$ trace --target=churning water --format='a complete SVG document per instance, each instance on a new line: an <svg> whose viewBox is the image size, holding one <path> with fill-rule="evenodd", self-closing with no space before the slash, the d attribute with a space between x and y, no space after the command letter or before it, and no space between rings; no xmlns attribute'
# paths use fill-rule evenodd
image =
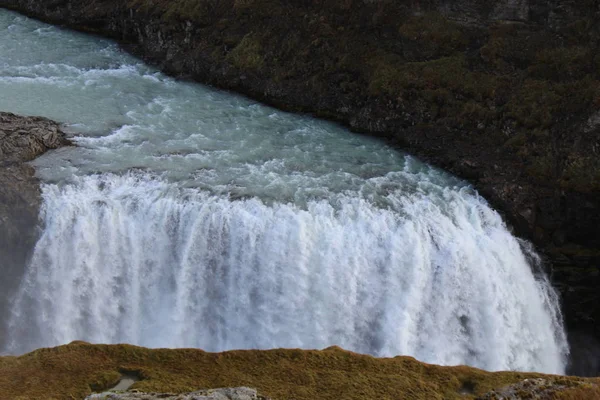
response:
<svg viewBox="0 0 600 400"><path fill-rule="evenodd" d="M374 140L351 133L333 124L277 111L243 98L167 77L119 50L112 42L59 29L0 10L0 110L45 116L67 123L78 146L49 153L35 162L43 187L42 233L12 305L6 352L16 353L79 339L95 342L125 342L154 347L198 347L211 351L241 348L301 347L321 348L333 345L380 356L411 355L427 362L442 364L467 364L491 370L510 369L563 373L567 346L555 295L544 278L531 272L537 257L509 233L498 214L465 183Z"/></svg>

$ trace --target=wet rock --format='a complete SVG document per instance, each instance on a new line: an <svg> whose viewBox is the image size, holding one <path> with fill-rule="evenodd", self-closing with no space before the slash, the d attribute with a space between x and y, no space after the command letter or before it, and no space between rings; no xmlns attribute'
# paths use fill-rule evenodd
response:
<svg viewBox="0 0 600 400"><path fill-rule="evenodd" d="M23 117L8 113L0 113L0 273L3 277L0 281L0 318L4 318L6 312L7 300L16 288L16 283L24 267L28 256L37 237L37 225L39 208L41 200L38 180L34 176L35 170L26 163L49 150L67 144L65 137L58 124L45 118L33 117ZM3 341L3 333L0 329L0 348Z"/></svg>
<svg viewBox="0 0 600 400"><path fill-rule="evenodd" d="M29 161L42 154L49 149L54 149L60 146L64 143L64 136L60 130L58 124L45 118L33 117L19 117L13 114L4 113L0 113L0 159L3 165L18 163Z"/></svg>

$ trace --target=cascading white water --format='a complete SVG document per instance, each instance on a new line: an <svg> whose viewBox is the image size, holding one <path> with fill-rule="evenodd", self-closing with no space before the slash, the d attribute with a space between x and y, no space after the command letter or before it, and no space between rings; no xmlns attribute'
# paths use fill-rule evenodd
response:
<svg viewBox="0 0 600 400"><path fill-rule="evenodd" d="M0 54L11 54L0 68L0 91L12 95L0 99L0 109L45 116L72 122L79 146L48 154L36 162L43 185L42 233L13 304L6 352L19 353L35 347L55 345L78 339L105 343L126 342L154 347L198 347L208 350L285 347L321 348L333 345L380 356L411 355L429 363L467 364L491 370L510 369L563 373L567 347L555 294L543 276L530 270L536 256L508 232L500 217L465 183L365 137L356 136L332 124L280 112L194 84L172 81L119 51L112 43L63 31L0 10L0 28L8 39L0 43Z"/></svg>
<svg viewBox="0 0 600 400"><path fill-rule="evenodd" d="M53 185L45 187L45 227L15 306L16 312L10 327L16 348L28 334L35 344L50 345L80 338L97 342L130 342L147 346L198 347L209 350L285 347L321 348L335 343L351 350L379 355L410 354L429 362L476 365L488 369L540 369L554 373L562 369L563 357L556 317L547 311L553 301L544 281L535 281L518 242L507 232L498 215L466 190L444 189L440 196L389 194L395 209L381 209L360 198L341 195L331 202L311 201L305 210L290 204L266 205L256 198L236 201L192 190L175 190L165 183L139 175L85 177L62 189ZM396 178L393 173L382 180L392 182Z"/></svg>

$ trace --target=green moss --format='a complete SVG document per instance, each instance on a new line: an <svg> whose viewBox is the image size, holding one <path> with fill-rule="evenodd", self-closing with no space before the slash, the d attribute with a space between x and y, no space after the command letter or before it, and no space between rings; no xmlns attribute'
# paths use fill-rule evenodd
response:
<svg viewBox="0 0 600 400"><path fill-rule="evenodd" d="M421 16L415 16L409 19L399 27L400 36L407 41L412 41L418 48L418 52L419 58L429 59L452 55L455 52L464 50L468 43L466 36L459 25L450 21L437 13L428 13Z"/></svg>
<svg viewBox="0 0 600 400"><path fill-rule="evenodd" d="M527 169L527 172L531 175L541 180L546 179L551 179L553 178L556 167L554 158L548 155L544 155L540 156L529 156L530 160L530 164Z"/></svg>
<svg viewBox="0 0 600 400"><path fill-rule="evenodd" d="M541 30L532 30L526 26L522 26L514 24L500 24L489 28L487 42L483 44L479 50L481 58L487 67L504 74L513 74L525 68L531 64L537 54L547 48L555 46L553 42L554 37Z"/></svg>
<svg viewBox="0 0 600 400"><path fill-rule="evenodd" d="M596 157L580 155L570 155L565 161L560 180L560 186L565 189L576 190L582 192L591 192L600 190L600 160Z"/></svg>
<svg viewBox="0 0 600 400"><path fill-rule="evenodd" d="M519 124L529 129L542 128L546 128L552 125L553 119L553 115L560 103L560 96L556 93L552 84L546 81L538 80L527 80L511 99L507 106L507 115L518 121Z"/></svg>
<svg viewBox="0 0 600 400"><path fill-rule="evenodd" d="M563 83L557 84L546 80L530 79L525 80L520 89L512 97L507 106L508 115L516 120L524 127L532 130L551 127L557 121L557 116L567 113L571 116L588 112L592 107L598 92L598 83L587 77L581 80L570 83Z"/></svg>
<svg viewBox="0 0 600 400"><path fill-rule="evenodd" d="M93 377L89 384L91 390L95 392L100 392L111 388L117 385L121 378L121 373L114 371L101 371L97 376Z"/></svg>
<svg viewBox="0 0 600 400"><path fill-rule="evenodd" d="M423 105L427 120L434 120L443 121L446 125L470 129L478 129L486 126L498 118L498 111L490 108L490 103L503 83L497 78L479 71L471 71L467 61L462 53L453 56L440 58L435 60L420 62L405 62L398 60L388 59L374 66L368 92L373 96L387 95L397 99Z"/></svg>
<svg viewBox="0 0 600 400"><path fill-rule="evenodd" d="M376 95L384 94L397 96L409 90L418 90L457 89L465 80L469 74L465 67L465 61L463 55L451 56L430 61L420 62L404 62L400 59L379 61L374 67L369 89L371 94ZM436 96L432 97L430 91L427 99L435 100Z"/></svg>
<svg viewBox="0 0 600 400"><path fill-rule="evenodd" d="M528 141L528 132L523 130L518 132L512 136L504 143L504 147L510 151L514 151L519 149L526 145Z"/></svg>
<svg viewBox="0 0 600 400"><path fill-rule="evenodd" d="M223 23L232 10L236 11L243 11L248 8L242 6L243 2L232 0L154 0L150 1L146 0L129 0L128 4L132 9L152 15L159 15L162 22L167 24L175 22L186 21L192 22L199 26L216 26ZM253 0L257 2L261 0Z"/></svg>
<svg viewBox="0 0 600 400"><path fill-rule="evenodd" d="M261 43L259 36L251 33L245 36L241 41L227 56L227 60L233 63L238 68L242 70L256 71L261 69L264 65L264 56Z"/></svg>
<svg viewBox="0 0 600 400"><path fill-rule="evenodd" d="M563 80L580 79L590 72L593 66L593 58L596 52L591 52L591 49L580 46L575 46L571 47L560 47L543 50L537 53L532 65L528 69L529 75L533 77L557 81Z"/></svg>
<svg viewBox="0 0 600 400"><path fill-rule="evenodd" d="M575 20L566 25L561 31L569 44L574 45L589 45L598 39L597 23L591 14L579 19ZM596 5L591 7L598 7ZM595 0L589 0L593 2Z"/></svg>
<svg viewBox="0 0 600 400"><path fill-rule="evenodd" d="M377 63L374 68L369 87L369 91L371 95L376 96L383 94L387 94L396 97L401 97L403 91L411 80L411 76L406 76L406 73L403 68L400 68L392 63L383 61Z"/></svg>

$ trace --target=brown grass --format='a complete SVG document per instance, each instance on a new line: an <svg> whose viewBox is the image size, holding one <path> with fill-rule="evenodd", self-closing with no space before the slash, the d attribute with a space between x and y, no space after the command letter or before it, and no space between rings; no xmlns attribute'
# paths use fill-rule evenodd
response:
<svg viewBox="0 0 600 400"><path fill-rule="evenodd" d="M319 351L310 351L291 349L232 351L220 353L209 353L194 349L149 349L128 345L93 345L82 342L75 342L64 346L38 350L19 357L0 357L0 399L80 399L95 391L101 391L115 384L121 373L136 374L142 379L132 387L142 391L185 392L205 388L236 386L249 386L257 388L261 394L277 399L427 399L472 399L493 389L528 378L542 375L513 372L492 373L464 366L446 367L424 364L410 357L380 358L357 354L334 347ZM580 387L565 396L574 396L597 393L597 386L590 385ZM580 378L560 378L575 382L581 382ZM571 400L577 397L563 397ZM469 393L464 395L465 387Z"/></svg>
<svg viewBox="0 0 600 400"><path fill-rule="evenodd" d="M592 384L582 384L582 385L575 387L567 389L556 394L555 397L556 400L587 400L600 399L600 387Z"/></svg>

